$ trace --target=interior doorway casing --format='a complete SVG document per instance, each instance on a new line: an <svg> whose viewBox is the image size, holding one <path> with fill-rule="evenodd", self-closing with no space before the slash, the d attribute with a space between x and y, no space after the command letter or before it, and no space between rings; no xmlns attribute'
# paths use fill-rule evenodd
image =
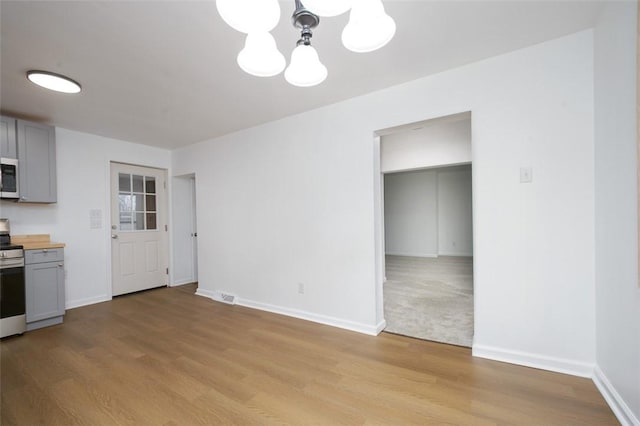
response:
<svg viewBox="0 0 640 426"><path fill-rule="evenodd" d="M376 322L378 326L378 333L385 329L386 323L384 315L384 297L383 292L386 264L385 258L384 191L384 174L382 170L381 156L382 152L381 137L396 132L401 129L414 128L417 122L413 122L389 128L374 131L373 142L374 166L374 240L375 266ZM472 187L472 213L473 255L475 260L477 255L476 232L477 228L476 201L476 172L473 166L471 171ZM468 116L471 124L471 165L475 160L473 140L473 114L469 111L449 115L430 118L423 120L425 122L433 120L449 121L464 116ZM474 336L478 333L476 309L477 311L477 297L474 297ZM478 262L474 260L473 269L473 275L477 277ZM478 292L477 283L474 279L474 294Z"/></svg>

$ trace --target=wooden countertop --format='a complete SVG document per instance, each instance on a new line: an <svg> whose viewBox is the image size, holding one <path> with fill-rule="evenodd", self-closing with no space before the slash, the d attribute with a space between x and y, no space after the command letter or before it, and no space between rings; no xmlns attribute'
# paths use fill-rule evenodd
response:
<svg viewBox="0 0 640 426"><path fill-rule="evenodd" d="M34 235L15 235L11 237L11 243L16 244L23 245L25 250L51 249L58 248L65 248L65 243L54 242L50 241L50 237L49 234L36 234Z"/></svg>

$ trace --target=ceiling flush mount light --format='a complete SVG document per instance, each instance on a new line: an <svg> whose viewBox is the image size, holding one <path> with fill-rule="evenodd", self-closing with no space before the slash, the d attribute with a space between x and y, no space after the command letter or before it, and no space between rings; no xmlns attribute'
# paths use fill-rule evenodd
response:
<svg viewBox="0 0 640 426"><path fill-rule="evenodd" d="M384 46L393 38L396 28L394 20L387 15L381 0L305 0L307 7L299 0L295 0L295 10L292 16L292 24L302 33L291 55L291 61L285 72L285 79L292 85L303 87L310 87L321 83L327 78L328 72L326 67L321 63L317 52L311 44L314 29L319 25L320 17L336 16L351 10L349 22L342 34L342 40L345 47L353 52L371 52ZM277 0L216 0L217 11L226 23L236 30L247 34L244 50L238 54L237 61L241 69L254 76L267 77L277 75L285 68L286 62L276 45L275 39L269 32L277 25L280 17L280 7Z"/></svg>
<svg viewBox="0 0 640 426"><path fill-rule="evenodd" d="M26 73L27 78L32 82L40 86L54 91L73 94L81 92L81 87L79 83L65 76L51 72L36 70L31 70Z"/></svg>

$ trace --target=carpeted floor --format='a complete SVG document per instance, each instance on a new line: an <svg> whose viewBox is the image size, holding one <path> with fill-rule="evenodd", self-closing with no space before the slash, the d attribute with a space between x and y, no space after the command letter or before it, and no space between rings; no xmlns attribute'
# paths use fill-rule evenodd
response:
<svg viewBox="0 0 640 426"><path fill-rule="evenodd" d="M455 257L443 256L436 258L426 258L395 256L388 256L386 258L386 281L384 285L384 310L387 323L385 331L423 339L462 346L471 347L473 336L473 257Z"/></svg>

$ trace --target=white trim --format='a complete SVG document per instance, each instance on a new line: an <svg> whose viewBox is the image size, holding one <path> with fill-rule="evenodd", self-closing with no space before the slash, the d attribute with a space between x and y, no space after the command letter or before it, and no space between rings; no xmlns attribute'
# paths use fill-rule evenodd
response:
<svg viewBox="0 0 640 426"><path fill-rule="evenodd" d="M397 252L388 252L388 251L384 254L387 255L400 256L411 257L432 258L437 258L439 254L431 254L417 253Z"/></svg>
<svg viewBox="0 0 640 426"><path fill-rule="evenodd" d="M479 345L473 345L472 352L472 356L503 362L566 374L582 377L592 378L595 365L591 363L536 354Z"/></svg>
<svg viewBox="0 0 640 426"><path fill-rule="evenodd" d="M188 279L185 279L171 283L167 286L171 287L175 287L190 284L196 283L197 282L192 279Z"/></svg>
<svg viewBox="0 0 640 426"><path fill-rule="evenodd" d="M288 316L331 326L361 333L373 336L379 334L378 328L381 327L384 321L374 326L345 320L337 318L289 308L277 306L259 302L238 298L236 304L247 307L260 310Z"/></svg>
<svg viewBox="0 0 640 426"><path fill-rule="evenodd" d="M600 392L620 422L624 426L636 426L640 425L640 422L629 407L610 382L598 365L596 365L593 374L593 381Z"/></svg>
<svg viewBox="0 0 640 426"><path fill-rule="evenodd" d="M344 329L361 333L373 336L377 336L386 326L386 321L382 320L379 324L372 326L365 324L348 321L333 317L315 314L310 312L287 308L244 299L237 297L235 303L241 306L287 316ZM221 292L208 290L199 288L196 292L195 295L206 297L216 301L222 302L220 296Z"/></svg>
<svg viewBox="0 0 640 426"><path fill-rule="evenodd" d="M195 293L196 295L209 298L215 301L223 302L220 296L220 292L203 289L199 287L198 287Z"/></svg>
<svg viewBox="0 0 640 426"><path fill-rule="evenodd" d="M473 254L471 253L459 252L439 252L438 256L442 256L459 257L473 257Z"/></svg>
<svg viewBox="0 0 640 426"><path fill-rule="evenodd" d="M112 295L103 295L95 297L88 298L75 300L66 302L66 309L71 309L89 305L95 304L112 300Z"/></svg>

